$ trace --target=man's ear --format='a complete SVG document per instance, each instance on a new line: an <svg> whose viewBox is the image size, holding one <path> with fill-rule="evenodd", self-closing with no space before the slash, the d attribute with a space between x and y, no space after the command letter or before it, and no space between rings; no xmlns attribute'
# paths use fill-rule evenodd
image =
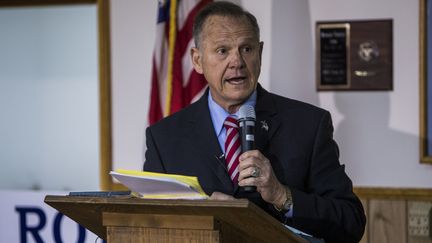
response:
<svg viewBox="0 0 432 243"><path fill-rule="evenodd" d="M260 63L262 59L262 55L264 43L262 40L259 44L260 45L259 49L260 47L259 52L259 53Z"/></svg>
<svg viewBox="0 0 432 243"><path fill-rule="evenodd" d="M193 65L196 72L200 74L203 74L203 72L201 60L201 54L199 49L195 47L193 47L190 52Z"/></svg>

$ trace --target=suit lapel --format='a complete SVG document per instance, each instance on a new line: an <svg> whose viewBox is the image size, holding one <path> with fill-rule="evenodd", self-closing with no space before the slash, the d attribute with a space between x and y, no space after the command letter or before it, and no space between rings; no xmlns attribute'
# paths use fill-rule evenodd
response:
<svg viewBox="0 0 432 243"><path fill-rule="evenodd" d="M257 118L255 127L256 145L257 149L261 151L266 151L267 146L269 142L278 129L281 123L278 118L277 113L276 106L270 94L259 85L258 85L257 89L258 93L256 107L255 105L256 114Z"/></svg>
<svg viewBox="0 0 432 243"><path fill-rule="evenodd" d="M223 187L228 189L228 191L233 191L233 185L226 169L224 158L221 158L222 152L217 137L215 133L208 106L207 96L208 94L208 89L207 92L197 101L196 108L193 115L192 115L189 123L190 125L189 129L190 141L196 149L201 155L201 159L200 163L206 163L211 172L219 179L223 186Z"/></svg>

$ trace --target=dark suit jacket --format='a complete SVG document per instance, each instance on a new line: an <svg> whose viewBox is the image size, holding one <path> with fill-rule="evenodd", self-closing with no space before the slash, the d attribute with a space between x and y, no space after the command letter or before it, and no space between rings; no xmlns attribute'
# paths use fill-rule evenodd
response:
<svg viewBox="0 0 432 243"><path fill-rule="evenodd" d="M149 127L146 131L147 147L144 170L158 172L197 176L202 187L207 194L217 191L237 197L246 197L283 222L305 232L324 239L328 242L355 242L360 240L365 226L365 217L361 203L352 191L352 183L344 171L344 166L339 163L339 154L337 145L333 139L333 128L330 115L327 111L311 105L272 94L266 91L258 85L257 91L256 116L257 116L255 138L257 148L270 160L274 172L281 183L290 187L293 199L293 217L288 219L279 214L273 206L263 201L258 193L244 193L231 183L223 159L219 158L222 152L216 136L210 115L207 98L208 92L197 102Z"/></svg>

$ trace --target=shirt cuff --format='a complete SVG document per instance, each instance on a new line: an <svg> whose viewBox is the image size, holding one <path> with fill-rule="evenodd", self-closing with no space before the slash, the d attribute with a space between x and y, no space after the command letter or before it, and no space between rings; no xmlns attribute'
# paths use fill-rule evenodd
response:
<svg viewBox="0 0 432 243"><path fill-rule="evenodd" d="M293 216L293 205L291 203L290 209L283 215L287 218L292 218Z"/></svg>

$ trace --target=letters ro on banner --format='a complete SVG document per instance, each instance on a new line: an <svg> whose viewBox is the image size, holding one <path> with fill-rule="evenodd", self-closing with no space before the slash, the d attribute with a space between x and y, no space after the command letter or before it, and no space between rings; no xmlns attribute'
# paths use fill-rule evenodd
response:
<svg viewBox="0 0 432 243"><path fill-rule="evenodd" d="M48 194L53 194L57 195L66 194L69 192L37 191L39 192L29 191L8 191L0 190L0 215L3 215L0 219L0 242L35 242L39 243L60 242L69 242L90 243L103 241L94 234L70 219L44 203L44 197Z"/></svg>

